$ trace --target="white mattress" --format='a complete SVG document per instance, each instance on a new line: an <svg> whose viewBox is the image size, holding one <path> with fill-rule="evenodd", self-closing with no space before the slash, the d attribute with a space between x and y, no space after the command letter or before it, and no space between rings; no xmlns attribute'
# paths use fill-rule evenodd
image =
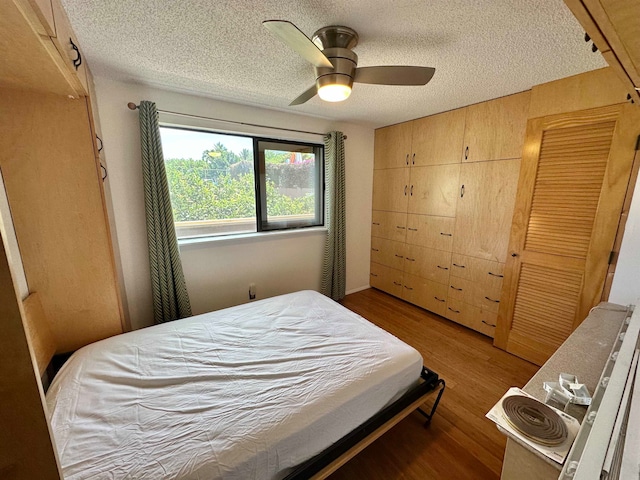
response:
<svg viewBox="0 0 640 480"><path fill-rule="evenodd" d="M316 455L390 403L417 382L423 365L419 352L359 316L316 292L302 291L124 334L86 346L74 354L59 372L47 394L47 404L65 479L281 479L295 466Z"/></svg>

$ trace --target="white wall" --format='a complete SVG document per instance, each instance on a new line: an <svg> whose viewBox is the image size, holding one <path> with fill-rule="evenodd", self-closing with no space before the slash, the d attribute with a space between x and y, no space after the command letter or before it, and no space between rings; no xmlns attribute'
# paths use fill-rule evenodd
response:
<svg viewBox="0 0 640 480"><path fill-rule="evenodd" d="M616 303L624 305L632 304L640 306L640 175L636 184L627 222L625 228L620 254L616 266L616 270L609 298L610 302Z"/></svg>
<svg viewBox="0 0 640 480"><path fill-rule="evenodd" d="M271 126L321 132L340 130L346 134L347 248L347 292L368 287L373 164L373 130L360 126L231 103L139 85L128 84L100 77L95 80L108 174L107 185L111 193L113 212L122 269L127 311L133 329L151 325L153 316L149 266L147 250L138 115L127 108L127 102L154 101L159 109ZM185 245L181 246L181 257L194 313L200 313L230 306L248 301L248 284L256 282L258 299L302 289L320 289L324 232L290 232L289 233Z"/></svg>

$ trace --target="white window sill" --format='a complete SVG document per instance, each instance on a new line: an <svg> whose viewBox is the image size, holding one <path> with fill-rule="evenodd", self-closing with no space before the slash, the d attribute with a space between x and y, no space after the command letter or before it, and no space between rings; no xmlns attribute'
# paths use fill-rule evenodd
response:
<svg viewBox="0 0 640 480"><path fill-rule="evenodd" d="M182 239L178 240L179 248L188 248L194 246L200 246L217 244L220 245L240 242L245 243L249 242L270 240L307 235L326 235L327 231L327 227L311 227L305 228L260 232L203 237Z"/></svg>

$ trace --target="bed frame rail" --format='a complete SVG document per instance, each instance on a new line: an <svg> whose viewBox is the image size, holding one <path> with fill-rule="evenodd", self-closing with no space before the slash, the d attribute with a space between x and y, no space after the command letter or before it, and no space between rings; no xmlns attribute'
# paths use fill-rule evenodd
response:
<svg viewBox="0 0 640 480"><path fill-rule="evenodd" d="M429 425L435 413L445 388L445 381L434 372L424 366L421 373L422 381L394 402L359 427L355 429L322 452L296 468L293 472L286 476L284 480L319 480L325 478L335 471L412 412L417 410L426 418L425 427ZM439 392L429 414L419 408L436 390Z"/></svg>

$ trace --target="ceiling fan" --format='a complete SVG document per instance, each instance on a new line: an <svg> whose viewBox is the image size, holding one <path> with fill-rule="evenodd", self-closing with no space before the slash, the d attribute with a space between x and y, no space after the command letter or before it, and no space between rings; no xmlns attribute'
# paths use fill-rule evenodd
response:
<svg viewBox="0 0 640 480"><path fill-rule="evenodd" d="M371 84L417 86L427 84L434 75L435 68L414 66L385 66L357 67L358 57L352 50L358 43L358 33L352 29L342 26L327 26L316 31L311 40L291 22L283 20L269 20L262 23L268 30L314 66L316 83L289 104L293 106L305 103L317 94L325 101L334 102L343 101L349 97L354 82Z"/></svg>

